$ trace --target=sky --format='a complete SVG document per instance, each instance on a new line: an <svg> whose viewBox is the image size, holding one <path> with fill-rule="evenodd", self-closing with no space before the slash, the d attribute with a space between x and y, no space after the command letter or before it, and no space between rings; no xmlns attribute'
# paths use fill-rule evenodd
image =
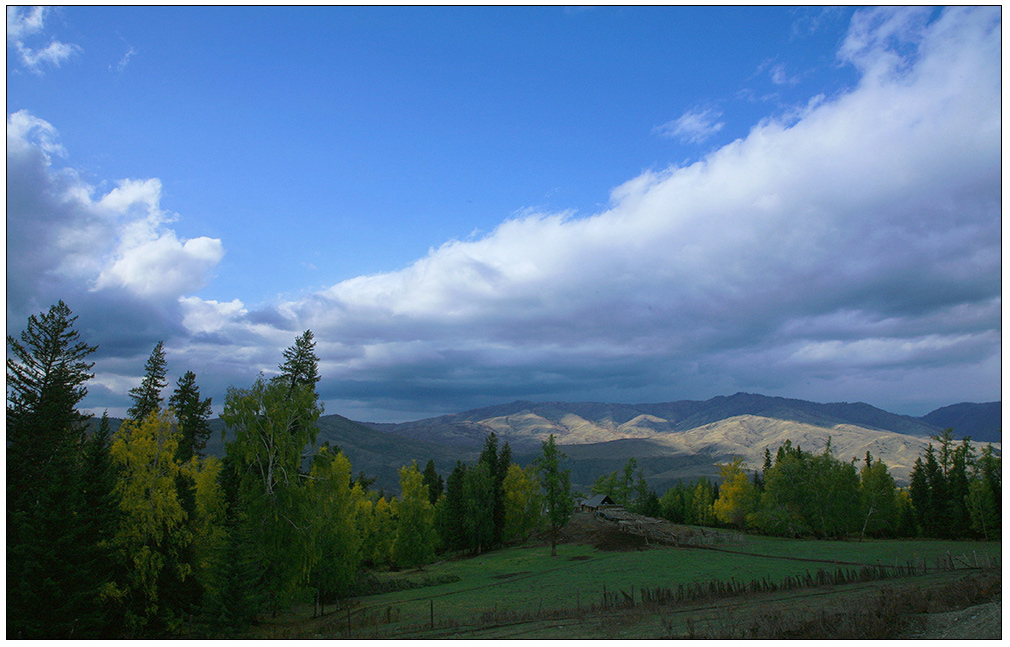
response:
<svg viewBox="0 0 1010 647"><path fill-rule="evenodd" d="M325 412L375 422L412 420L515 400L649 402L701 399L743 391L826 402L861 401L898 413L921 415L948 403L1001 400L1001 8L563 7L7 7L7 333L18 336L28 320L62 298L74 313L83 339L98 346L85 409L122 416L156 342L165 341L170 387L188 369L219 413L227 390L276 373L285 349L307 328L315 334Z"/></svg>

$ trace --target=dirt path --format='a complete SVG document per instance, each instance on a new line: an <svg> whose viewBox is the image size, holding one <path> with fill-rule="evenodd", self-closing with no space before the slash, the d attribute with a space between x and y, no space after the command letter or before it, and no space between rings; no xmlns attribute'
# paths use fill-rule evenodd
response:
<svg viewBox="0 0 1010 647"><path fill-rule="evenodd" d="M900 637L904 639L960 639L1001 640L1001 595L995 601L950 612L930 614L923 614L910 630Z"/></svg>

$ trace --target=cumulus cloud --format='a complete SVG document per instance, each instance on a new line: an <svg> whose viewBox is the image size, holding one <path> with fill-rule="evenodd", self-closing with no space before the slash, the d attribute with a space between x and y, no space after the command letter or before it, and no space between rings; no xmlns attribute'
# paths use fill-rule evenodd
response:
<svg viewBox="0 0 1010 647"><path fill-rule="evenodd" d="M712 108L698 108L687 111L675 120L670 121L655 128L654 132L660 136L678 139L684 142L698 144L703 142L723 128L724 123L717 120L722 116L721 112Z"/></svg>
<svg viewBox="0 0 1010 647"><path fill-rule="evenodd" d="M43 31L47 7L33 7L29 8L7 6L7 45L17 50L20 59L23 65L35 74L42 75L44 63L59 68L61 63L80 51L80 47L74 44L68 44L53 39L45 47L32 47L26 44L26 40Z"/></svg>
<svg viewBox="0 0 1010 647"><path fill-rule="evenodd" d="M423 412L442 413L505 398L639 401L705 397L742 389L823 400L866 400L881 406L943 405L983 391L998 398L1001 294L1000 11L992 8L952 8L935 17L910 9L857 11L837 57L860 72L859 84L830 98L817 97L796 113L762 120L743 137L688 165L648 171L613 189L607 209L585 218L566 213L522 213L481 238L447 242L399 271L357 277L289 302L254 307L193 296L223 254L220 240L177 238L161 205L157 180L125 180L99 197L69 169L54 170L50 160L60 149L54 128L25 112L8 117L8 277L9 329L11 305L73 280L88 309L113 294L126 313L154 312L159 333L170 331L170 365L174 357L210 381L204 391L220 396L228 384L246 384L259 371L275 371L282 350L306 327L315 331L328 411L401 419ZM719 127L719 114L709 108L662 127L667 135L701 140ZM144 362L130 369L113 365L105 382L110 398ZM147 329L143 352L158 338Z"/></svg>
<svg viewBox="0 0 1010 647"><path fill-rule="evenodd" d="M851 370L881 368L912 372L937 365L979 367L978 380L999 384L991 359L1000 349L1000 12L958 8L927 24L919 12L886 9L858 13L838 56L864 73L858 86L830 100L817 99L798 115L762 121L746 136L687 166L647 172L614 189L609 210L584 219L565 214L529 214L507 221L481 240L448 242L401 271L347 280L288 308L320 337L359 347L363 355L333 368L347 391L359 394L389 386L371 379L398 366L405 400L412 389L428 393L463 383L516 393L529 387L558 394L614 393L622 388L645 397L685 397L691 389L752 388L802 395L803 383L832 369L848 381ZM886 391L875 386L846 397L879 398ZM717 115L697 120L711 130ZM884 397L907 400L896 388ZM942 400L942 384L931 389Z"/></svg>
<svg viewBox="0 0 1010 647"><path fill-rule="evenodd" d="M117 317L124 321L148 319L146 324L132 323L134 331L181 331L179 298L202 288L224 251L220 240L203 237L182 240L167 225L176 217L160 208L161 183L158 179L120 181L114 189L102 194L83 180L72 167L58 167L53 160L67 156L54 126L24 110L7 116L7 220L8 330L21 328L26 317L61 298L69 301L73 294L82 309L91 310L97 302L111 307L111 311L98 319Z"/></svg>

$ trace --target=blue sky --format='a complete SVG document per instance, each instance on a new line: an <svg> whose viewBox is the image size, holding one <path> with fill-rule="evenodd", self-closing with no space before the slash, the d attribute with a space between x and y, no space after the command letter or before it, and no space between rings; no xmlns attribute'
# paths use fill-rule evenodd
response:
<svg viewBox="0 0 1010 647"><path fill-rule="evenodd" d="M317 335L327 412L368 420L405 420L515 399L637 402L704 398L743 390L823 401L858 400L917 416L952 402L1000 398L1000 10L765 8L229 8L68 7L7 9L8 334L60 297L76 312L90 342L100 344L88 406L122 413L154 342L165 340L172 379L191 369L219 411L227 385L247 386L259 371L272 372L296 334L310 327Z"/></svg>

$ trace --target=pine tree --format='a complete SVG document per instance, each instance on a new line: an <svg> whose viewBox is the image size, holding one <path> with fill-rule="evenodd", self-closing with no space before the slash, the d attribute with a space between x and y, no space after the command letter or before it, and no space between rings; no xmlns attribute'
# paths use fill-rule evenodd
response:
<svg viewBox="0 0 1010 647"><path fill-rule="evenodd" d="M556 448L554 435L550 434L548 440L542 442L542 449L537 461L540 471L541 485L545 500L547 520L551 530L551 555L556 557L557 534L559 529L566 524L572 511L573 503L570 488L570 475L569 470L560 468L560 461L566 456Z"/></svg>
<svg viewBox="0 0 1010 647"><path fill-rule="evenodd" d="M192 371L188 371L177 381L177 386L169 400L169 405L174 409L181 434L178 457L181 463L185 463L194 456L201 457L210 433L208 420L212 413L210 397L201 401L199 388L196 384L196 376Z"/></svg>
<svg viewBox="0 0 1010 647"><path fill-rule="evenodd" d="M478 461L473 468L468 470L464 483L465 530L466 544L469 551L475 554L480 554L491 547L494 541L494 510L495 488L494 478L486 462Z"/></svg>
<svg viewBox="0 0 1010 647"><path fill-rule="evenodd" d="M925 467L921 457L917 457L913 465L910 475L910 482L908 493L918 532L926 536L927 524L927 510L931 502Z"/></svg>
<svg viewBox="0 0 1010 647"><path fill-rule="evenodd" d="M37 488L45 486L46 479L54 469L68 469L76 460L80 447L81 435L90 416L77 411L77 406L87 393L85 383L93 377L91 370L94 364L84 359L98 348L79 341L79 333L73 329L77 319L62 300L45 314L29 316L27 328L20 334L20 341L9 335L6 340L12 356L7 357L7 464L8 512L25 512L35 498Z"/></svg>
<svg viewBox="0 0 1010 647"><path fill-rule="evenodd" d="M439 503L438 529L444 545L450 550L463 550L466 546L464 528L466 523L465 494L465 485L467 469L464 463L457 461L456 465L446 480L446 487L445 496Z"/></svg>
<svg viewBox="0 0 1010 647"><path fill-rule="evenodd" d="M430 502L434 505L442 495L444 485L442 477L437 473L433 459L430 459L427 464L422 474L423 483L428 487L429 497Z"/></svg>
<svg viewBox="0 0 1010 647"><path fill-rule="evenodd" d="M923 527L925 537L946 537L949 532L947 525L949 510L947 504L947 483L941 464L938 459L931 443L927 447L924 469L928 495L925 506Z"/></svg>
<svg viewBox="0 0 1010 647"><path fill-rule="evenodd" d="M485 440L485 445L478 462L487 466L493 487L493 501L491 505L491 516L493 524L493 534L491 544L496 545L501 544L505 523L504 490L504 482L511 460L511 450L507 442L499 451L497 435L492 431ZM489 547L489 543L483 547Z"/></svg>
<svg viewBox="0 0 1010 647"><path fill-rule="evenodd" d="M176 485L179 501L186 515L185 526L189 535L196 536L198 523L195 474L198 469L197 458L205 447L211 430L207 421L211 413L211 398L201 400L195 374L188 370L177 382L176 388L169 398L169 405L175 414L178 431L178 445L175 458L181 468L176 477ZM202 585L197 576L180 579L174 577L163 583L163 595L168 604L187 613L197 612L197 605L203 594ZM189 543L178 547L178 560L182 563L195 565L198 559L195 544Z"/></svg>
<svg viewBox="0 0 1010 647"><path fill-rule="evenodd" d="M42 314L30 316L20 340L8 335L7 386L7 636L13 638L67 638L97 635L103 628L102 610L97 606L102 579L95 563L96 555L82 487L86 472L83 441L88 417L76 408L86 394L93 364L84 359L98 348L82 342L74 326L77 319L62 300Z"/></svg>
<svg viewBox="0 0 1010 647"><path fill-rule="evenodd" d="M211 549L207 553L208 560L204 577L206 582L201 619L215 634L227 637L233 636L255 621L257 615L267 602L261 583L264 574L260 557L261 548L256 542L240 492L242 472L233 454L229 454L222 460L218 478L223 511L222 532L212 540Z"/></svg>
<svg viewBox="0 0 1010 647"><path fill-rule="evenodd" d="M117 473L110 454L111 426L106 411L102 417L98 427L85 442L83 452L81 488L81 504L79 517L81 526L79 538L84 554L81 563L84 572L82 576L88 583L84 588L89 591L106 592L116 579L121 565L116 562L115 551L115 535L120 519L119 501L115 492ZM91 617L83 624L77 633L82 637L98 638L111 636L120 626L118 611L109 601L100 594L89 601Z"/></svg>
<svg viewBox="0 0 1010 647"><path fill-rule="evenodd" d="M947 490L947 517L949 521L949 529L948 536L952 538L963 536L969 530L971 523L967 502L970 487L969 474L969 469L975 460L974 450L969 439L964 439L961 444L951 451L950 466L946 476Z"/></svg>
<svg viewBox="0 0 1010 647"><path fill-rule="evenodd" d="M292 390L299 386L309 386L315 393L315 387L320 379L318 372L318 358L315 353L315 343L313 334L311 330L307 330L300 336L296 337L295 344L285 350L283 354L285 360L279 367L281 374L276 378L286 383Z"/></svg>
<svg viewBox="0 0 1010 647"><path fill-rule="evenodd" d="M166 376L167 364L162 341L158 341L145 365L145 375L141 385L130 390L129 394L134 401L134 405L128 410L127 415L129 419L137 422L145 420L152 412L160 410L163 400L161 393L163 388L167 385Z"/></svg>

